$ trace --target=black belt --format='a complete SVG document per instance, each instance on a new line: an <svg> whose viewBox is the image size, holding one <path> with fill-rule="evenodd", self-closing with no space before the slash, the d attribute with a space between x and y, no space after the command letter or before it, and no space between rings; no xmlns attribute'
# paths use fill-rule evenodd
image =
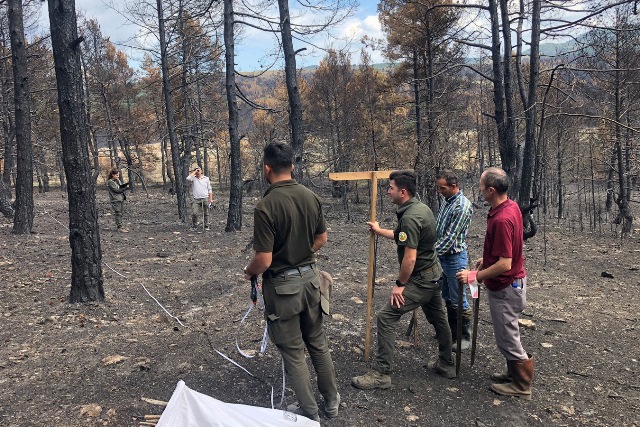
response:
<svg viewBox="0 0 640 427"><path fill-rule="evenodd" d="M306 265L290 269L277 273L270 275L273 277L282 277L294 275L300 275L313 269L313 267L310 263L310 265Z"/></svg>

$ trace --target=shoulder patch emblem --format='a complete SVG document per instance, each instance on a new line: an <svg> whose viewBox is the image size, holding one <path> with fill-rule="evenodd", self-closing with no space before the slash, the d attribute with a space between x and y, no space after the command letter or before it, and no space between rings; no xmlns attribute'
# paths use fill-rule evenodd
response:
<svg viewBox="0 0 640 427"><path fill-rule="evenodd" d="M398 236L398 240L401 242L405 242L407 239L407 234L404 232L400 232Z"/></svg>

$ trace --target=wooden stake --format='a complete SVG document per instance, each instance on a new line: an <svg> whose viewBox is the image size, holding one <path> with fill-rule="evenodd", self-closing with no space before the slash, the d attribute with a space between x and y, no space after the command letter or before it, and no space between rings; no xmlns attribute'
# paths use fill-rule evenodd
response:
<svg viewBox="0 0 640 427"><path fill-rule="evenodd" d="M158 400L144 397L141 397L141 400L151 404L163 406L167 406L168 404L168 402Z"/></svg>
<svg viewBox="0 0 640 427"><path fill-rule="evenodd" d="M385 171L348 172L334 173L329 173L329 180L336 181L367 180L371 182L371 211L370 222L376 221L377 207L377 179L388 179L392 170ZM367 308L366 319L365 342L365 359L368 360L370 355L371 325L374 279L375 234L371 230L369 241L368 279L367 290Z"/></svg>

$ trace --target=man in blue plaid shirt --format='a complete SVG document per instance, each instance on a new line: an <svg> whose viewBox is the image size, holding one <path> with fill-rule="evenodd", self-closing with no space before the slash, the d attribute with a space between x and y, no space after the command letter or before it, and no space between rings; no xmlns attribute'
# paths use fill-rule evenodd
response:
<svg viewBox="0 0 640 427"><path fill-rule="evenodd" d="M457 338L458 281L456 277L456 273L467 268L468 258L466 238L473 211L471 202L466 198L458 186L458 178L452 170L441 170L436 176L437 189L442 198L436 222L436 252L443 270L443 278L441 282L442 296L446 303L448 319L451 330L454 348ZM463 292L463 318L461 343L463 351L471 346L471 320L473 316L465 292Z"/></svg>

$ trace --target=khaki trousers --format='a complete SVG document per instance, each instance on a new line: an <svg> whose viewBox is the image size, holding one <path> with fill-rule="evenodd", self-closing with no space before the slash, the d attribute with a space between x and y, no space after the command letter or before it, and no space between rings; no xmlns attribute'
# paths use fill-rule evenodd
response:
<svg viewBox="0 0 640 427"><path fill-rule="evenodd" d="M511 286L499 291L487 291L490 311L496 343L500 351L507 361L522 360L527 360L528 356L523 347L520 340L520 332L518 322L518 316L522 312L526 305L526 287L527 279L526 278L514 280L518 285L517 289Z"/></svg>
<svg viewBox="0 0 640 427"><path fill-rule="evenodd" d="M198 221L203 218L204 225L205 227L209 225L208 198L200 198L198 199L193 199L192 204L192 223L194 227L198 225Z"/></svg>

